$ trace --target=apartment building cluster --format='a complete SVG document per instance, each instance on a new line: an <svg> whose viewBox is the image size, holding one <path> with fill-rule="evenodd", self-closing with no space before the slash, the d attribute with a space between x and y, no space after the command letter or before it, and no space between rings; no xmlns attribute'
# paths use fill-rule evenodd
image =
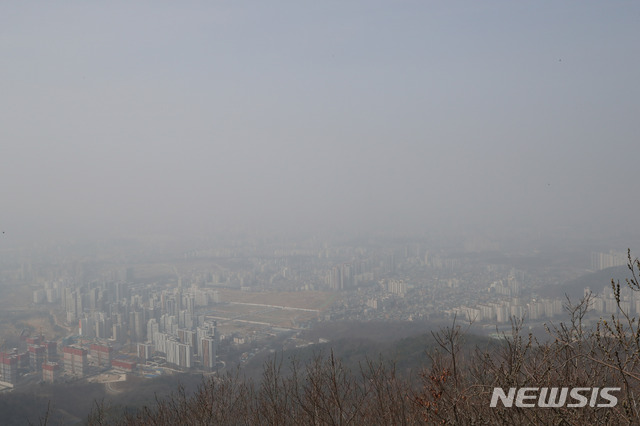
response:
<svg viewBox="0 0 640 426"><path fill-rule="evenodd" d="M506 300L494 302L483 303L473 306L460 306L453 309L452 313L471 322L491 322L501 324L505 324L509 322L512 317L521 318L527 318L531 320L537 320L550 319L563 314L563 302L559 299L532 299L525 303L521 298L511 298L510 300Z"/></svg>
<svg viewBox="0 0 640 426"><path fill-rule="evenodd" d="M150 350L148 346L153 345L155 351L165 355L167 362L183 368L191 368L195 356L199 359L202 368L210 371L214 369L216 364L216 355L219 338L215 322L202 321L205 317L199 317L195 328L193 322L187 322L180 324L174 317L164 315L159 322L154 319L149 319L148 328L149 342L138 345L138 353L147 356Z"/></svg>
<svg viewBox="0 0 640 426"><path fill-rule="evenodd" d="M618 302L611 286L605 286L602 292L597 294L591 294L590 307L594 312L601 314L619 314L621 309L628 314L636 317L640 316L640 292L631 290L625 283L620 287L620 298L619 302L620 306L618 306ZM585 295L592 293L590 288L586 288L584 292Z"/></svg>
<svg viewBox="0 0 640 426"><path fill-rule="evenodd" d="M591 260L590 265L592 270L596 271L608 268L627 265L628 261L627 253L622 252L618 251L611 250L608 252L595 252L591 253Z"/></svg>
<svg viewBox="0 0 640 426"><path fill-rule="evenodd" d="M160 288L156 285L134 284L119 282L95 282L74 286L60 282L45 285L44 291L51 290L60 295L59 300L65 310L67 322L77 324L79 337L100 342L109 342L114 345L138 344L138 355L143 360L149 360L157 355L166 357L168 363L187 369L198 365L207 370L215 369L218 342L215 331L215 323L207 322L202 312L212 303L219 302L218 291L210 289L204 289L194 285L188 288ZM89 351L90 357L96 361L96 365L108 367L115 357L109 345L97 343L88 348L65 348L65 370L76 376L84 375L86 370L82 361L84 355L77 351ZM39 357L41 349L34 348L32 357Z"/></svg>
<svg viewBox="0 0 640 426"><path fill-rule="evenodd" d="M26 345L26 350L20 351L15 347L7 352L0 352L0 381L10 385L16 385L21 372L33 372L43 374L43 379L48 380L51 375L59 370L57 363L58 358L57 349L57 342L44 340L43 336L37 336L24 338Z"/></svg>

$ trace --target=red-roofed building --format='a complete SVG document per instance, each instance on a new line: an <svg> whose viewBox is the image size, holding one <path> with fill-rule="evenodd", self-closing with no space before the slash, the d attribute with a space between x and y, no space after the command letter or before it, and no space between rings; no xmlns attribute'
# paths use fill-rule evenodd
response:
<svg viewBox="0 0 640 426"><path fill-rule="evenodd" d="M77 376L82 377L87 374L87 351L82 348L72 346L68 346L63 348L64 360L64 369L66 373Z"/></svg>
<svg viewBox="0 0 640 426"><path fill-rule="evenodd" d="M52 383L58 379L61 373L61 368L60 364L53 362L46 362L42 364L43 377L43 381Z"/></svg>
<svg viewBox="0 0 640 426"><path fill-rule="evenodd" d="M0 380L8 383L15 384L17 380L18 374L18 361L17 356L5 353L0 353Z"/></svg>
<svg viewBox="0 0 640 426"><path fill-rule="evenodd" d="M107 345L91 344L89 353L92 359L92 362L100 366L108 367L111 366L112 354L113 348Z"/></svg>
<svg viewBox="0 0 640 426"><path fill-rule="evenodd" d="M118 359L113 359L115 360L112 360L111 364L113 368L127 372L131 372L136 368L137 364L137 362Z"/></svg>
<svg viewBox="0 0 640 426"><path fill-rule="evenodd" d="M32 370L37 371L41 371L42 365L46 359L46 347L39 345L31 345L28 347L29 357L29 363Z"/></svg>

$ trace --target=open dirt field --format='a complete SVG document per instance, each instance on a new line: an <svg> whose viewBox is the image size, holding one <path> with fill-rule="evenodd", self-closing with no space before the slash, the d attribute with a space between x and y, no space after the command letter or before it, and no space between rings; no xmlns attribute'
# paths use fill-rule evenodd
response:
<svg viewBox="0 0 640 426"><path fill-rule="evenodd" d="M302 292L245 292L237 290L223 289L219 289L220 302L235 302L261 304L287 307L309 309L323 310L330 306L337 296L337 293L329 292L308 291Z"/></svg>
<svg viewBox="0 0 640 426"><path fill-rule="evenodd" d="M268 326L287 328L299 328L303 323L316 319L335 299L337 294L326 292L256 292L256 293L225 289L219 290L221 304L212 306L208 315L218 320L221 327L224 323L225 328L236 331L236 327L246 328Z"/></svg>

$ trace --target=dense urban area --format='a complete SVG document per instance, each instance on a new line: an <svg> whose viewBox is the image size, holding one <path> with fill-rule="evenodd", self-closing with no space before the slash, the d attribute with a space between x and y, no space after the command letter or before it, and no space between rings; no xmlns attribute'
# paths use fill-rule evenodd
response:
<svg viewBox="0 0 640 426"><path fill-rule="evenodd" d="M278 2L62 2L0 2L0 201L0 424L118 425L523 424L611 425L640 423L640 199L634 193L640 155L640 2L368 1Z"/></svg>
<svg viewBox="0 0 640 426"><path fill-rule="evenodd" d="M524 318L530 329L563 315L568 295L576 300L591 291L593 319L618 311L608 279L571 286L572 280L591 272L627 264L627 254L624 250L559 248L522 249L505 254L497 242L479 237L444 243L428 238L405 239L388 237L323 240L316 237L297 240L245 236L178 243L161 238L151 241L130 240L62 245L39 245L18 249L3 249L1 276L2 306L0 352L0 391L10 391L34 382L97 382L109 387L132 376L148 378L188 371L215 375L245 363L257 354L327 342L325 338L304 334L318 325L344 321L445 322L457 318L473 325L473 332L492 336L510 327L511 318ZM623 306L631 313L640 313L640 298L630 292L623 295Z"/></svg>

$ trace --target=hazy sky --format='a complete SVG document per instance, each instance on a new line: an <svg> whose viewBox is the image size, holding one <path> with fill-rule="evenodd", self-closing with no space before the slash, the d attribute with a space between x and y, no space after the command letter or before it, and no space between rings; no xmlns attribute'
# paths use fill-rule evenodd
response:
<svg viewBox="0 0 640 426"><path fill-rule="evenodd" d="M417 229L492 229L498 226L527 227L550 232L559 228L640 230L638 184L640 167L640 3L635 1L364 1L216 1L0 2L0 225L10 238L187 232L196 233L230 228Z"/></svg>

